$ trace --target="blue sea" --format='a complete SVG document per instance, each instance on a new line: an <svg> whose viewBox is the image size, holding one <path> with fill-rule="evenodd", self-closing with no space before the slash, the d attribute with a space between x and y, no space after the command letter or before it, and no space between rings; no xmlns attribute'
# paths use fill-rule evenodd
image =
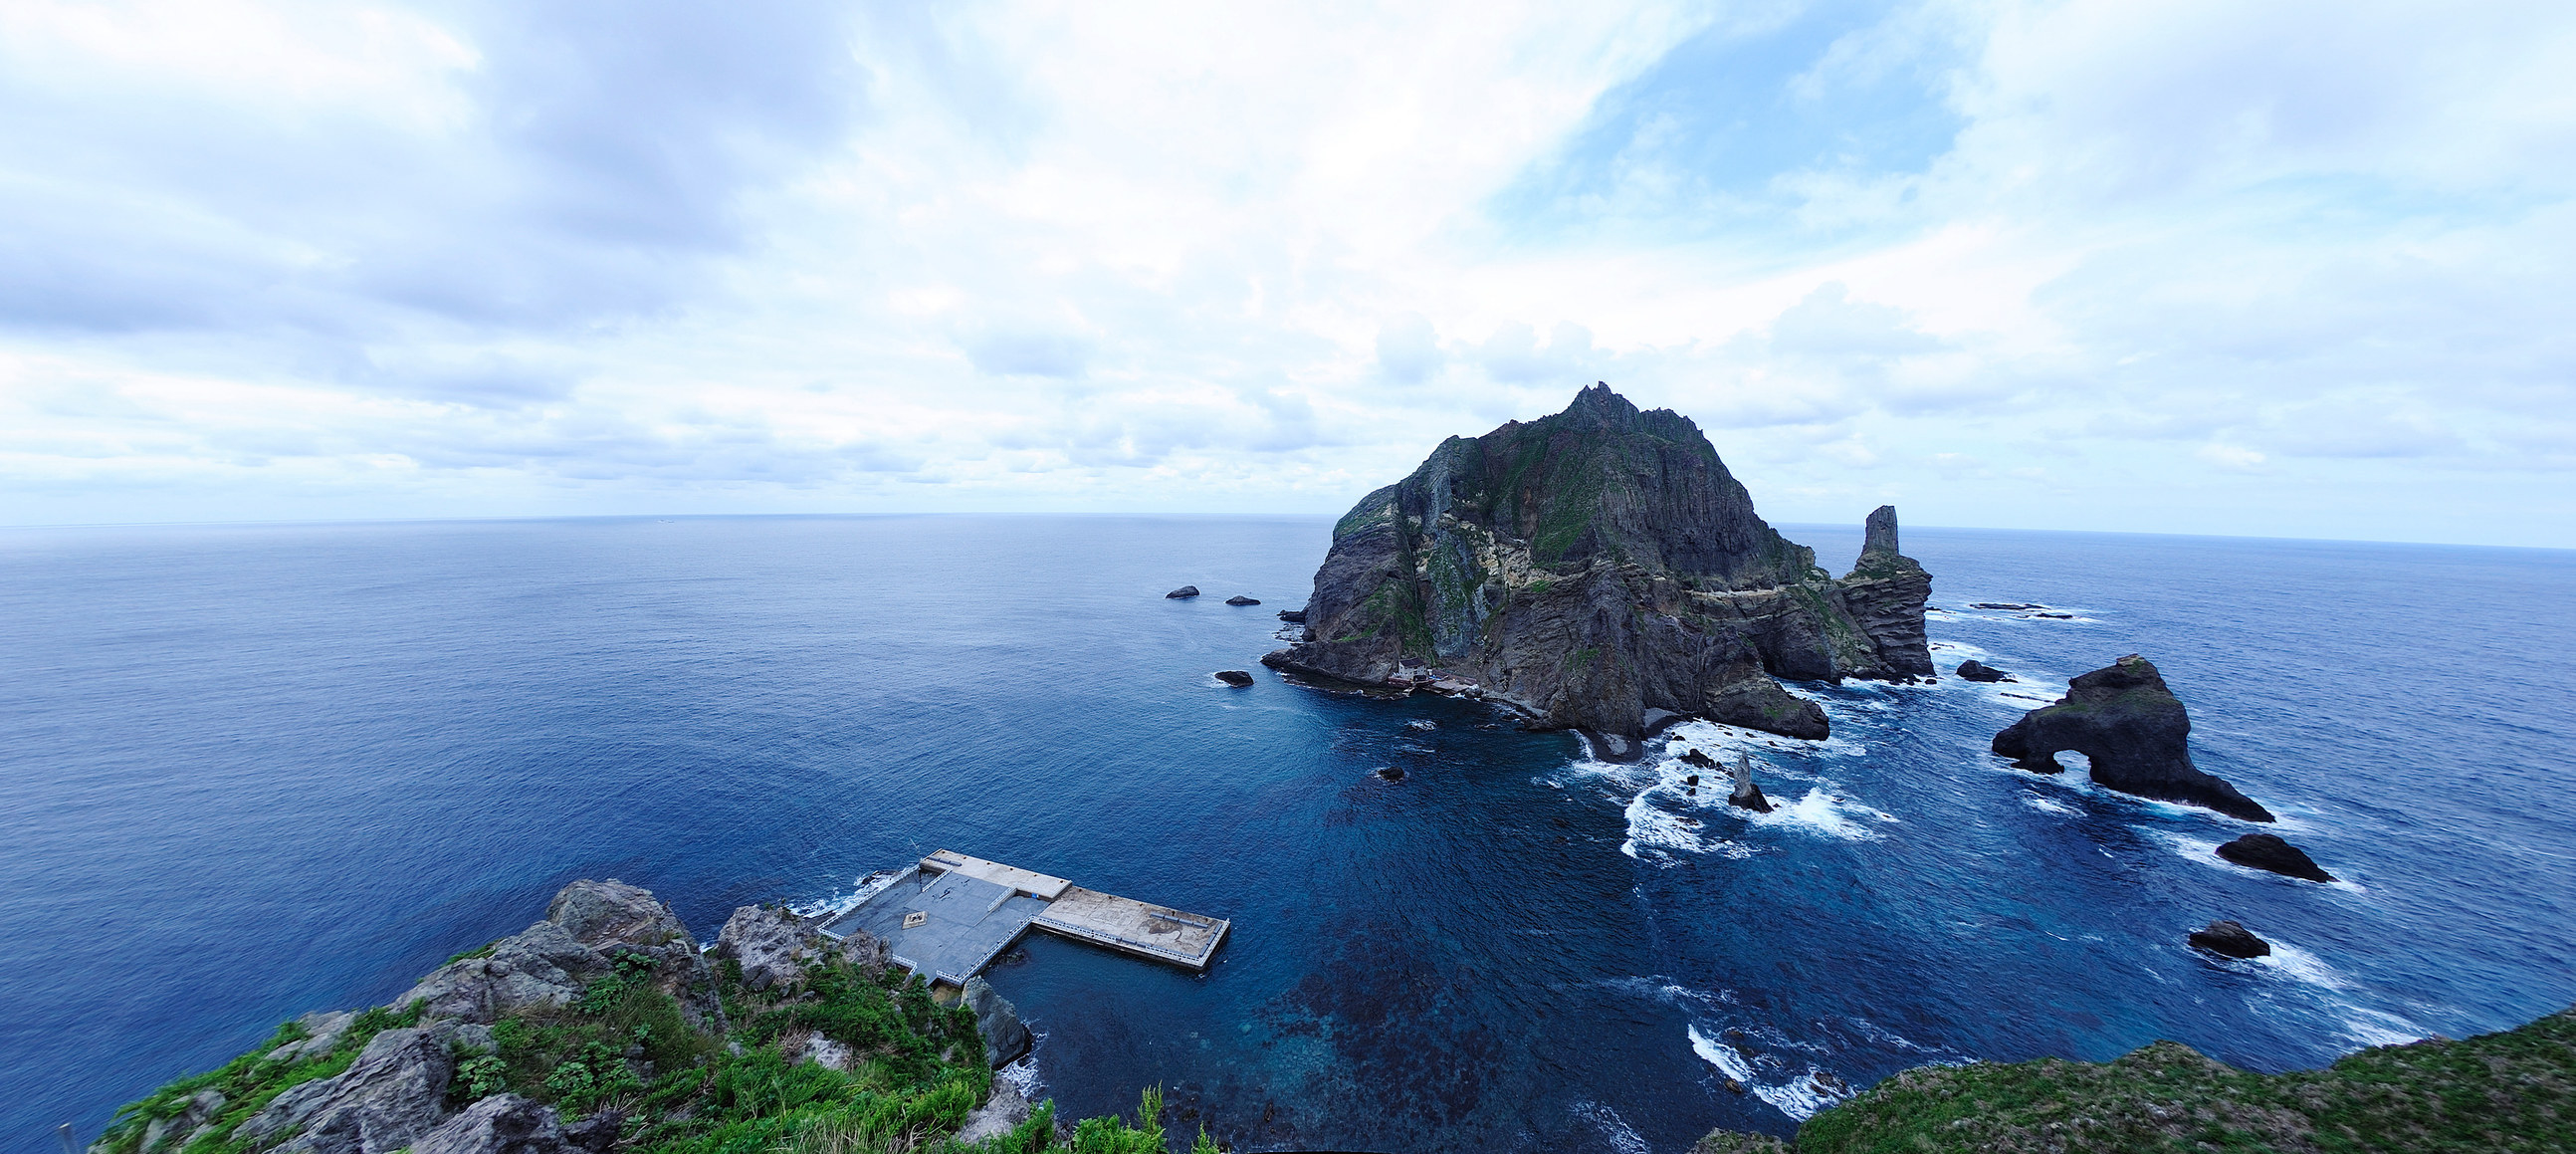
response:
<svg viewBox="0 0 2576 1154"><path fill-rule="evenodd" d="M1377 701L1289 685L1258 664L1327 548L1329 520L905 517L637 519L0 532L0 1139L8 1150L51 1151L58 1122L93 1137L118 1104L238 1053L305 1010L383 1003L452 953L526 927L567 880L616 876L664 895L705 939L743 902L831 903L864 874L946 846L1234 922L1216 965L1202 976L1038 937L990 975L1042 1036L1022 1080L1075 1116L1132 1109L1140 1086L1165 1086L1179 1124L1245 1149L1680 1151L1714 1125L1782 1133L1841 1095L1921 1062L2110 1057L2163 1037L2257 1070L2318 1066L2361 1046L2510 1027L2576 1001L2575 552L1909 528L1904 544L1935 576L1937 686L1809 686L1835 728L1820 746L1689 724L1634 766L1594 762L1572 735L1523 733L1487 706L1441 698ZM2196 759L2284 817L2277 830L2345 880L2321 886L2238 869L2212 855L2244 822L2009 770L1985 751L1990 735L2085 671L2132 651L2151 657L2192 710ZM1678 750L1750 751L1777 813L1753 819L1681 784ZM2225 916L2277 944L2270 960L2216 961L2184 946L2187 931ZM1858 525L1786 528L1837 569L1858 553ZM1945 675L1972 656L2020 678L1986 687ZM2065 619L1967 607L1974 601L2039 602ZM1255 671L1249 690L1213 681L1227 667Z"/></svg>

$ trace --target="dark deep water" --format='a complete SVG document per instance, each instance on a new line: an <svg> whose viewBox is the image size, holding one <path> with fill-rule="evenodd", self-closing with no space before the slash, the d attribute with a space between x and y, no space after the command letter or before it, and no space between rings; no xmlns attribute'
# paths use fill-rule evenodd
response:
<svg viewBox="0 0 2576 1154"><path fill-rule="evenodd" d="M1679 1150L1712 1125L1783 1131L1828 1096L1811 1070L1859 1087L1922 1061L2111 1056L2163 1036L2259 1069L2314 1065L2364 1044L2509 1027L2576 1000L2576 700L2562 661L2576 646L2576 552L1914 529L1905 544L1935 575L1937 661L1979 657L2025 678L2007 686L1817 687L1837 733L1822 749L1695 726L1674 742L1756 750L1777 814L1748 823L1665 767L1591 764L1570 736L1522 734L1463 701L1365 702L1285 685L1254 662L1322 559L1327 519L924 518L619 520L0 532L0 1050L0 1129L7 1150L51 1150L57 1121L93 1136L115 1107L174 1075L216 1065L303 1010L384 1002L453 952L526 926L566 880L613 875L657 890L706 938L740 902L824 899L862 873L945 846L1236 921L1218 966L1198 977L1040 937L992 979L1040 1029L1040 1088L1074 1116L1130 1108L1141 1084L1168 1086L1180 1121L1249 1148ZM2348 882L2318 887L2226 866L2207 851L2243 823L2000 769L1985 739L2076 674L2135 650L2155 659L2194 712L2196 757L2286 818L2279 830ZM2224 915L2282 947L2270 962L2216 963L2183 947L2185 931ZM1788 529L1838 570L1858 551L1858 527ZM2042 601L2076 621L1958 610L1972 600ZM1260 684L1234 692L1206 675L1252 668Z"/></svg>

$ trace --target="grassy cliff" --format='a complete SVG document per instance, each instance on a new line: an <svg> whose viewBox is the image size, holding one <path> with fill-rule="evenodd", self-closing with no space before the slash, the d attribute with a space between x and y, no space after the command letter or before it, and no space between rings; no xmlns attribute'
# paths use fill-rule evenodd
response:
<svg viewBox="0 0 2576 1154"><path fill-rule="evenodd" d="M1693 1154L1795 1150L1799 1154L1883 1154L1960 1151L2317 1152L2576 1151L2576 1008L2510 1030L2459 1041L2440 1040L2360 1051L2322 1070L2266 1075L2239 1070L2173 1042L2157 1042L2106 1064L2048 1060L1911 1069L1806 1122L1791 1141L1720 1131L1702 1140Z"/></svg>
<svg viewBox="0 0 2576 1154"><path fill-rule="evenodd" d="M554 1108L566 1122L604 1115L614 1126L613 1150L665 1154L908 1154L912 1152L1159 1154L1166 1149L1158 1094L1149 1090L1134 1120L1097 1117L1059 1134L1048 1105L1010 1132L968 1147L952 1138L994 1084L972 1010L938 1004L923 984L894 970L874 975L839 960L809 965L803 981L754 991L730 961L713 968L728 1030L693 1029L677 999L631 954L568 1005L518 1007L491 1024L488 1044L459 1045L446 1105L459 1109L492 1095L513 1093ZM240 1133L242 1123L294 1086L341 1073L381 1031L415 1025L424 1004L365 1011L321 1054L269 1057L308 1036L306 1027L290 1022L259 1047L216 1070L180 1079L121 1110L92 1154L247 1154L293 1141L291 1132L255 1142ZM221 1099L210 1122L180 1146L160 1135L211 1091ZM850 1050L847 1069L833 1069L797 1053L818 1035ZM1214 1154L1202 1135L1197 1150Z"/></svg>

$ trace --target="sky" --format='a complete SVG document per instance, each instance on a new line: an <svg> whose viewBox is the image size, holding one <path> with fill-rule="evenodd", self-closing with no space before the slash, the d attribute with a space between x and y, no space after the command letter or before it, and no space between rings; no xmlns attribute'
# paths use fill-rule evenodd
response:
<svg viewBox="0 0 2576 1154"><path fill-rule="evenodd" d="M1242 4L478 2L0 0L0 525L650 514L995 511L1332 514L1410 471L1439 440L1557 411L1593 380L1695 419L1773 522L1849 522L1893 502L1907 524L2576 546L2576 5L2548 2L1924 2Z"/></svg>

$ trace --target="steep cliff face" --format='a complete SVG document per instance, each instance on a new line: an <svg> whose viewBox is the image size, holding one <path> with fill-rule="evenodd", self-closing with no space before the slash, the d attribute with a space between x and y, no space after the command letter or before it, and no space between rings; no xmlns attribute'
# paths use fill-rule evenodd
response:
<svg viewBox="0 0 2576 1154"><path fill-rule="evenodd" d="M1826 736L1824 713L1771 679L1902 678L1932 673L1921 620L1930 576L1898 552L1893 509L1871 515L1869 546L1852 574L1838 582L1755 514L1751 499L1692 421L1666 410L1643 412L1604 385L1583 390L1562 414L1443 443L1409 478L1369 494L1340 521L1308 606L1302 643L1263 658L1271 666L1371 684L1449 674L1551 722L1629 737L1642 735L1646 710L1660 708L1808 739Z"/></svg>

